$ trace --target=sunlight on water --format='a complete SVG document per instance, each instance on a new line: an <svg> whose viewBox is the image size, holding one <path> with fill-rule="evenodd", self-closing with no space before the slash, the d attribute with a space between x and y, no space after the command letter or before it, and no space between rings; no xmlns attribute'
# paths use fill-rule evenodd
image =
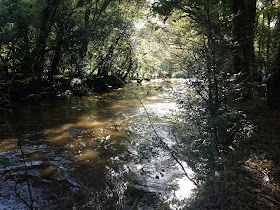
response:
<svg viewBox="0 0 280 210"><path fill-rule="evenodd" d="M175 194L176 198L181 199L179 200L184 199L190 197L193 189L195 188L195 185L186 177L184 177L180 179L179 178L178 183L179 189L175 191Z"/></svg>
<svg viewBox="0 0 280 210"><path fill-rule="evenodd" d="M89 187L80 191L95 193L89 200L102 195L99 201L94 200L93 204L103 205L104 201L109 202L113 197L119 201L124 198L133 200L132 204L126 204L131 209L136 203L140 205L143 200L155 202L156 199L169 199L172 192L179 200L189 197L194 186L186 177L182 177L182 170L170 160L169 152L159 150L159 155L152 158L146 163L133 162L133 158L140 156L141 152L136 152L133 147L138 145L137 140L141 143L150 142L155 136L143 107L133 93L125 87L121 89L95 96L76 97L72 96L66 99L57 99L53 101L46 101L36 105L31 104L23 108L18 108L19 123L22 127L24 144L28 165L34 177L39 177L44 181L51 179L55 186L65 174L72 174L71 180L65 181L65 186L71 186L76 183ZM135 83L128 85L141 100L145 106L154 124L158 134L170 145L174 139L170 137L171 129L171 118L180 111L178 106L166 91L171 84L159 80L149 82L143 82L142 86ZM17 148L17 139L8 138L1 141L0 152L5 152ZM171 193L169 187L176 180L179 189L172 188ZM75 170L71 167L74 165L79 166ZM59 198L61 189L56 192ZM179 87L184 81L178 81ZM88 180L88 176L97 178ZM15 161L20 162L18 156ZM157 194L157 198L150 196ZM90 208L94 207L88 204ZM19 168L20 163L16 166Z"/></svg>
<svg viewBox="0 0 280 210"><path fill-rule="evenodd" d="M90 148L86 148L85 150L81 151L81 154L77 156L77 159L80 161L85 161L93 159L98 157L100 154L99 152L95 150Z"/></svg>
<svg viewBox="0 0 280 210"><path fill-rule="evenodd" d="M45 168L45 169L41 171L40 176L43 178L49 178L50 177L56 173L58 169L54 167L50 166L52 167Z"/></svg>
<svg viewBox="0 0 280 210"><path fill-rule="evenodd" d="M0 144L0 152L6 152L10 150L16 149L18 146L18 140L16 139L11 138L3 140L2 140Z"/></svg>
<svg viewBox="0 0 280 210"><path fill-rule="evenodd" d="M172 113L176 113L174 112L178 111L177 104L173 102L174 103L170 102L171 103L157 103L146 105L146 107L149 111L150 112L155 114L156 116L161 117L172 117Z"/></svg>

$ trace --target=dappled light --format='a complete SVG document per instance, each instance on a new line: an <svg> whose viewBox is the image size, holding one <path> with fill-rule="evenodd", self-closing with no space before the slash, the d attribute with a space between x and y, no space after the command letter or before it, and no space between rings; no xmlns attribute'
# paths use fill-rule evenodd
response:
<svg viewBox="0 0 280 210"><path fill-rule="evenodd" d="M40 174L41 177L44 178L49 178L54 175L57 171L57 168L53 167L49 167L47 168L42 170Z"/></svg>
<svg viewBox="0 0 280 210"><path fill-rule="evenodd" d="M153 132L147 120L147 116L139 102L131 92L131 89L140 96L145 107L149 110L149 114L154 121L158 131L168 144L173 143L170 139L172 117L180 110L169 93L170 89L159 80L156 80L148 83L140 89L135 83L131 86L100 95L78 98L74 97L62 99L59 105L46 101L40 105L40 110L48 113L40 112L41 118L38 130L34 130L34 125L37 113L27 116L30 123L20 124L29 132L22 136L26 148L27 144L30 149L25 149L27 166L34 176L40 177L41 181L50 180L57 182L61 180L67 180L66 185L70 187L72 182L81 183L76 178L74 172L76 167L82 168L87 167L102 167L102 170L112 168L110 177L118 174L122 179L132 180L126 189L128 194L140 186L145 185L141 196L145 196L145 192L154 193L160 195L157 199L167 199L171 200L177 197L187 198L194 187L193 183L185 179L179 168L169 159L168 152L158 150L152 158L149 163L140 163L134 154L141 146L141 142L148 140L154 141ZM2 142L2 148L5 148L5 152L18 146L16 140L8 139ZM172 80L173 88L181 88L185 80ZM95 101L98 96L98 113L95 106L89 107L90 102ZM31 105L25 107L25 111L29 112L35 107ZM70 111L61 114L66 107L70 107ZM97 185L89 181L93 188ZM143 161L147 158L143 153ZM6 145L15 145L10 148ZM56 120L52 122L54 115ZM32 148L35 143L37 147ZM52 110L50 115L48 110Z"/></svg>
<svg viewBox="0 0 280 210"><path fill-rule="evenodd" d="M18 145L17 144L17 139L11 138L3 140L2 140L0 144L0 151L2 152L6 152L10 150L16 149Z"/></svg>
<svg viewBox="0 0 280 210"><path fill-rule="evenodd" d="M0 209L139 209L280 209L280 145L279 141L280 131L280 0L237 0L225 1L195 0L74 0L0 0Z"/></svg>
<svg viewBox="0 0 280 210"><path fill-rule="evenodd" d="M96 150L88 148L85 149L79 152L81 154L77 155L77 158L76 156L77 160L82 161L86 161L98 158L99 154L100 153L96 151Z"/></svg>

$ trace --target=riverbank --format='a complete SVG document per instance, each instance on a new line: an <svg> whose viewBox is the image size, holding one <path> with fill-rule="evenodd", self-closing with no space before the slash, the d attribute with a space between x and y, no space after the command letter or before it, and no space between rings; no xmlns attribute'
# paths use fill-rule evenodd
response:
<svg viewBox="0 0 280 210"><path fill-rule="evenodd" d="M280 110L271 110L268 106L265 99L252 99L238 104L237 109L241 110L246 115L246 119L251 125L253 131L253 135L249 139L244 148L233 154L230 158L226 160L227 169L212 180L208 180L205 185L200 188L198 192L198 196L194 199L194 209L280 209L280 195L279 191L280 181L280 152L279 154L280 144L279 140L280 134Z"/></svg>
<svg viewBox="0 0 280 210"><path fill-rule="evenodd" d="M241 105L242 109L246 114L248 119L254 126L254 130L255 132L248 144L248 148L251 149L251 155L246 157L247 160L246 165L250 170L250 171L256 178L256 184L259 184L260 188L256 188L257 185L251 186L252 190L253 199L256 198L255 202L260 205L263 209L276 209L280 208L280 152L279 154L280 147L280 143L279 139L280 135L280 109L272 110L267 104L266 99L253 99Z"/></svg>

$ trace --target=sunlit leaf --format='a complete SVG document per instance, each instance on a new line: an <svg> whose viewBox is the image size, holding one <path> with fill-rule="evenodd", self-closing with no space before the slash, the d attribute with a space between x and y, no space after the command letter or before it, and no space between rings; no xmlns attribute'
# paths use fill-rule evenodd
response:
<svg viewBox="0 0 280 210"><path fill-rule="evenodd" d="M268 174L265 174L264 179L263 177L264 181L268 182L270 180Z"/></svg>
<svg viewBox="0 0 280 210"><path fill-rule="evenodd" d="M183 67L178 64L174 64L174 66L176 66L182 69Z"/></svg>
<svg viewBox="0 0 280 210"><path fill-rule="evenodd" d="M229 146L230 149L234 151L235 149L231 146Z"/></svg>
<svg viewBox="0 0 280 210"><path fill-rule="evenodd" d="M264 165L263 167L267 168L271 168L271 165Z"/></svg>

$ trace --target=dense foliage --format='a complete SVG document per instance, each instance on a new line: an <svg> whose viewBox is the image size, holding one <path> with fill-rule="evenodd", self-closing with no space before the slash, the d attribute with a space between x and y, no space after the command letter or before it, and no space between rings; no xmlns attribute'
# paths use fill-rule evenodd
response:
<svg viewBox="0 0 280 210"><path fill-rule="evenodd" d="M279 108L280 98L280 4L279 0L227 0L223 1L205 0L159 0L155 1L111 0L0 0L0 104L1 108L12 102L49 93L64 93L69 90L78 95L83 95L93 90L104 91L109 87L122 85L129 78L148 79L155 77L182 77L187 78L188 93L173 92L184 111L184 118L174 122L175 144L168 145L160 137L153 139L158 145L169 151L177 163L186 162L195 173L194 183L201 186L210 183L215 184L224 182L233 157L245 151L247 139L253 134L245 119L243 114L236 109L236 103L252 97L266 97L271 108ZM217 203L211 207L217 209L235 205L234 200ZM196 208L204 208L201 201ZM198 194L208 197L205 192ZM152 1L152 8L148 7Z"/></svg>
<svg viewBox="0 0 280 210"><path fill-rule="evenodd" d="M44 91L65 91L70 85L71 78L78 78L80 83L85 83L90 88L106 88L106 84L109 80L110 75L115 74L123 80L132 75L136 67L136 62L134 56L133 42L131 38L133 33L133 16L138 14L140 5L144 6L144 2L104 0L100 1L83 0L75 1L55 1L51 0L41 1L18 0L8 1L4 0L0 2L0 34L1 68L0 75L2 92L11 91L11 97L18 99L28 93L38 94ZM81 94L86 91L80 90Z"/></svg>
<svg viewBox="0 0 280 210"><path fill-rule="evenodd" d="M153 4L154 11L160 14L166 23L161 29L162 33L161 37L165 44L169 43L169 49L174 67L184 72L188 79L188 85L190 89L187 94L176 93L177 98L186 111L186 120L177 122L174 131L178 138L173 149L179 159L186 161L191 168L196 172L197 183L206 184L204 190L198 197L205 198L195 204L197 208L204 208L208 205L214 205L209 208L221 209L236 207L235 199L204 204L205 200L220 196L218 189L227 195L226 189L219 184L226 182L234 160L234 164L238 164L235 158L246 150L245 144L252 135L252 129L247 125L241 112L236 111L236 103L252 97L266 97L271 107L279 107L279 54L279 26L280 21L278 13L279 1L255 1L247 0L218 2L209 0L195 1L182 1L178 0L170 1L160 0ZM260 95L255 94L262 91Z"/></svg>

